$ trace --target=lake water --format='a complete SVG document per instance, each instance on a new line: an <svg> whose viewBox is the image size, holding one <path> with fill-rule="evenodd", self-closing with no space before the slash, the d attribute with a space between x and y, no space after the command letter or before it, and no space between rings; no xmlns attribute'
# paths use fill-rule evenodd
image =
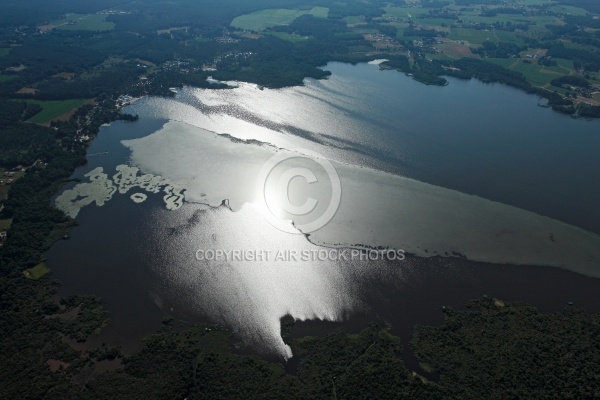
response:
<svg viewBox="0 0 600 400"><path fill-rule="evenodd" d="M377 65L329 63L327 67L334 74L326 81L307 80L304 87L270 90L243 83L233 90L182 89L175 99L144 98L126 109L141 116L136 123L117 122L103 128L88 150L90 154L108 151L107 156L89 157L89 163L74 173L83 183L69 185L56 202L80 222L68 241L58 242L48 253L48 263L66 293L94 293L102 296L114 319L100 339L132 348L141 335L155 329L164 313L173 314L185 323L207 319L233 327L244 340L265 352L289 358L291 352L279 337L279 319L287 313L300 320L318 319L360 324L371 318L387 322L406 340L414 323L439 323L441 305L461 306L466 300L486 294L510 300L528 301L546 310L557 310L570 300L590 310L600 309L595 299L599 284L600 269L600 184L600 121L575 120L537 106L537 98L504 86L452 79L447 87L424 86L395 71L379 71ZM286 233L266 222L256 201L255 180L259 170L274 154L287 154L285 149L316 152L330 160L340 178L342 193L339 208L327 225L306 236ZM197 260L197 250L273 250L317 252L327 247L346 248L358 245L385 246L417 255L402 260L288 259ZM306 184L297 179L287 194L298 204L305 200ZM326 205L329 187L318 188L313 194ZM326 181L324 171L316 172L317 181ZM289 167L303 168L308 166L296 160ZM303 219L293 219L296 227L303 226ZM444 257L453 254L471 258Z"/></svg>

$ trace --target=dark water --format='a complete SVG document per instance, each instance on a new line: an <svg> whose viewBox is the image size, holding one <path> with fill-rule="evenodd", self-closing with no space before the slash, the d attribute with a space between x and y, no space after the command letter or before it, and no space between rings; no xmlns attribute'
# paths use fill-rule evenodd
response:
<svg viewBox="0 0 600 400"><path fill-rule="evenodd" d="M82 209L77 218L78 226L71 231L69 240L57 242L47 254L53 277L61 280L63 284L60 291L61 295L80 294L92 294L100 296L110 313L111 322L99 338L91 338L91 344L106 342L123 346L124 350L130 350L140 345L140 337L159 328L163 313L154 303L149 295L147 277L147 265L141 264L137 248L143 247L145 230L142 223L147 216L148 209L162 207L162 203L157 196L149 196L143 207L132 203L126 195L117 195L101 209L93 206ZM109 127L102 127L99 134L88 149L88 154L109 152L105 155L88 157L88 164L75 170L73 177L82 179L85 173L100 166L110 173L114 173L114 166L128 161L129 151L120 144L120 140L136 138L150 134L159 129L166 121L147 118L134 123L116 121ZM75 185L70 183L65 189Z"/></svg>
<svg viewBox="0 0 600 400"><path fill-rule="evenodd" d="M329 103L355 125L339 120L339 130L329 129L338 144L346 140L346 149L312 141L314 146L331 157L404 174L417 179L514 205L600 233L600 123L575 120L536 106L537 98L500 85L485 85L478 82L453 80L445 88L424 86L396 72L382 71L371 65L352 66L334 63L328 66L334 74L329 81L308 82L307 87L283 90L301 103L308 98L316 98L323 104ZM111 313L112 321L100 337L92 341L122 345L127 352L139 346L141 336L158 328L163 314L174 314L179 319L192 322L204 318L198 310L175 308L161 299L178 296L177 292L164 295L160 290L175 290L150 272L160 268L161 243L155 239L175 223L167 217L157 225L155 215L166 215L159 195L152 195L142 204L133 204L126 195L116 195L104 207L84 207L77 218L79 226L72 231L71 240L58 242L48 253L48 263L55 277L63 282L62 293L98 294ZM347 314L344 322L305 322L297 324L293 335L323 333L335 326L357 331L371 320L389 323L407 345L414 324L439 324L442 320L441 305L461 307L469 300L483 295L528 302L545 311L558 311L571 301L589 311L600 311L597 295L600 281L555 268L491 265L456 259L410 259L400 264L389 266L387 274L367 277L360 285L360 307ZM103 129L88 150L90 154L108 151L108 156L89 157L89 164L75 171L76 178L100 165L111 175L116 165L128 162L129 152L119 141L145 136L159 129L177 106L172 100L147 99L130 107L143 117L136 123L116 122ZM264 117L264 105L257 101L245 106L229 93L220 92L232 107L219 110L222 115L239 113L244 106L244 119L256 121ZM288 133L268 141L297 144L300 136ZM277 101L282 92L262 91L261 98L264 103ZM311 124L329 126L332 121L311 114ZM307 116L290 116L289 124L302 124L298 121ZM410 353L406 360L414 367Z"/></svg>

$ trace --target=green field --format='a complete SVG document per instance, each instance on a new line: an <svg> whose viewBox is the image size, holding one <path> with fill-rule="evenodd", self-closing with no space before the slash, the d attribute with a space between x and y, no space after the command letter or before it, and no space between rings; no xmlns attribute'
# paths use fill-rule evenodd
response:
<svg viewBox="0 0 600 400"><path fill-rule="evenodd" d="M106 31L113 30L115 25L113 22L106 22L107 15L103 14L93 14L89 15L75 14L67 14L64 19L51 22L51 25L56 26L56 29L67 30L99 31Z"/></svg>
<svg viewBox="0 0 600 400"><path fill-rule="evenodd" d="M547 67L541 66L534 63L530 64L520 62L516 64L510 69L516 71L521 72L526 78L529 82L536 86L542 86L550 83L552 80L564 75L564 74Z"/></svg>
<svg viewBox="0 0 600 400"><path fill-rule="evenodd" d="M514 64L522 62L520 60L513 58L486 58L485 61L488 61L501 66L505 68L508 68Z"/></svg>
<svg viewBox="0 0 600 400"><path fill-rule="evenodd" d="M456 25L457 21L451 19L437 18L418 18L417 21L420 24L426 26L450 27Z"/></svg>
<svg viewBox="0 0 600 400"><path fill-rule="evenodd" d="M467 12L461 13L460 20L476 23L482 23L487 24L512 22L513 23L523 23L534 24L538 26L544 26L549 24L560 25L561 23L559 19L553 16L535 16L529 17L517 14L500 14L490 17L480 15L478 11L474 11L472 12Z"/></svg>
<svg viewBox="0 0 600 400"><path fill-rule="evenodd" d="M289 24L302 15L309 14L319 18L326 18L329 12L328 8L320 7L315 7L309 10L279 9L267 9L236 17L232 21L230 25L236 28L259 31L276 26Z"/></svg>
<svg viewBox="0 0 600 400"><path fill-rule="evenodd" d="M522 2L526 5L530 5L528 6L535 5L545 5L556 4L556 1L554 0L522 0Z"/></svg>
<svg viewBox="0 0 600 400"><path fill-rule="evenodd" d="M9 48L0 48L0 56L4 56L8 55L11 49Z"/></svg>
<svg viewBox="0 0 600 400"><path fill-rule="evenodd" d="M549 11L556 13L559 13L567 15L580 16L584 16L588 14L588 12L584 9L577 7L561 5L557 5L549 8Z"/></svg>
<svg viewBox="0 0 600 400"><path fill-rule="evenodd" d="M417 7L402 7L388 6L384 8L386 15L395 17L403 19L415 19L420 17L418 16L426 15L429 9L425 8Z"/></svg>
<svg viewBox="0 0 600 400"><path fill-rule="evenodd" d="M485 60L520 73L521 72L532 85L537 86L543 86L549 84L552 80L562 76L570 74L569 62L566 60L556 60L560 61L558 66L550 67L539 65L534 61L530 64L528 63L524 63L519 59L512 58L508 59L496 58L489 58ZM572 68L572 63L570 65Z"/></svg>
<svg viewBox="0 0 600 400"><path fill-rule="evenodd" d="M453 28L450 33L448 37L449 39L466 41L472 44L481 44L487 41L497 42L497 40L491 31L478 30L474 29L464 28Z"/></svg>
<svg viewBox="0 0 600 400"><path fill-rule="evenodd" d="M0 219L0 230L8 230L10 227L12 223L12 219Z"/></svg>
<svg viewBox="0 0 600 400"><path fill-rule="evenodd" d="M348 16L343 18L344 21L348 24L353 24L360 23L365 21L365 17L361 15L359 16Z"/></svg>
<svg viewBox="0 0 600 400"><path fill-rule="evenodd" d="M594 46L575 43L571 41L565 40L561 41L561 42L566 48L575 49L594 52L598 49Z"/></svg>
<svg viewBox="0 0 600 400"><path fill-rule="evenodd" d="M16 78L16 75L8 75L0 74L0 83L2 83L10 80Z"/></svg>
<svg viewBox="0 0 600 400"><path fill-rule="evenodd" d="M452 28L448 37L449 39L458 40L463 40L475 45L483 43L487 41L494 43L503 42L513 42L519 44L523 44L522 40L516 37L514 33L510 32L492 29L493 30L481 30L466 28Z"/></svg>
<svg viewBox="0 0 600 400"><path fill-rule="evenodd" d="M84 104L86 100L80 99L72 99L74 100L55 101L25 100L29 103L39 105L44 109L40 112L28 120L31 122L38 123L46 123L61 115L66 113Z"/></svg>
<svg viewBox="0 0 600 400"><path fill-rule="evenodd" d="M31 268L24 271L23 272L24 276L28 279L35 280L37 280L50 273L50 269L48 268L44 262L43 262Z"/></svg>
<svg viewBox="0 0 600 400"><path fill-rule="evenodd" d="M283 40L286 40L291 42L294 43L307 40L311 38L310 36L303 36L295 34L291 34L284 32L269 32L268 34L279 38Z"/></svg>
<svg viewBox="0 0 600 400"><path fill-rule="evenodd" d="M455 57L451 57L446 54L440 53L437 53L433 54L427 54L427 58L433 60L448 61L452 61L457 59Z"/></svg>

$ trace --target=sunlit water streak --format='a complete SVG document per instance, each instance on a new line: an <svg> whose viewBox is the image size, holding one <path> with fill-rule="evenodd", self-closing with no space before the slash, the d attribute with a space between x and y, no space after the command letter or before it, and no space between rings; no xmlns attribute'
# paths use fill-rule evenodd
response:
<svg viewBox="0 0 600 400"><path fill-rule="evenodd" d="M310 236L312 243L345 247L354 245L383 246L399 249L421 256L461 254L472 260L488 262L554 266L566 268L591 276L600 276L600 236L546 217L488 200L371 169L335 163L342 187L342 200L333 219ZM277 152L272 147L241 143L183 123L169 122L158 132L140 139L125 141L124 145L132 150L132 162L143 170L176 181L185 182L186 200L218 206L225 198L235 212L247 203L257 203L257 178L262 166ZM312 188L310 194L321 199L315 209L317 215L324 213L329 199L328 178L323 170L313 169L319 180L326 184ZM310 167L309 161L295 160L285 168ZM281 215L286 219L292 219L297 226L310 222L300 217ZM278 193L283 197L290 193Z"/></svg>
<svg viewBox="0 0 600 400"><path fill-rule="evenodd" d="M224 207L213 209L198 209L190 206L177 214L177 221L169 221L174 224L166 236L164 229L157 230L156 241L161 243L160 247L162 251L154 261L154 273L162 282L161 292L169 304L175 303L180 307L232 327L251 344L286 357L291 357L291 351L280 336L280 318L288 314L299 320L312 319L339 320L347 313L360 305L358 289L360 280L356 279L362 268L376 266L350 262L343 264L333 261L315 259L309 262L282 259L278 261L275 253L257 255L256 262L247 256L241 260L223 259L216 261L197 260L196 255L197 250L220 250L224 251L243 250L251 253L257 250L286 250L307 251L321 249L307 241L303 236L286 234L274 228L250 205L246 205L235 213Z"/></svg>

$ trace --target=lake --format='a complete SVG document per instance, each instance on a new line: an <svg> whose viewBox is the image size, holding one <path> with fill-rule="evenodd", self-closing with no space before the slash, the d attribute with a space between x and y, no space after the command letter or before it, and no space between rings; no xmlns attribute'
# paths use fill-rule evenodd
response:
<svg viewBox="0 0 600 400"><path fill-rule="evenodd" d="M395 71L380 71L377 65L329 63L325 68L333 72L329 80L307 80L304 87L270 90L243 83L233 90L181 89L174 99L143 98L125 110L141 117L136 123L116 122L103 128L88 150L90 154L108 152L105 156L89 157L89 163L73 174L83 182L69 184L57 198L57 204L79 222L68 241L60 241L48 253L48 263L55 277L63 281L62 293L91 293L101 295L114 320L98 339L134 349L140 337L158 327L163 314L174 314L182 325L206 319L232 327L243 339L262 352L287 358L292 354L279 335L279 319L288 314L300 320L329 320L356 329L370 319L386 322L407 341L414 323L440 323L442 305L462 306L466 300L484 295L529 302L545 310L558 310L569 301L595 312L600 308L594 301L599 286L600 178L600 121L575 120L538 106L538 98L505 86L450 79L447 87L425 86ZM268 223L256 201L256 174L273 157L297 149L327 158L339 176L342 193L337 210L326 224L304 236L298 230L306 221L279 215L281 227ZM405 252L403 259L319 257L321 249L372 249L380 246ZM276 250L307 252L309 259L228 257L217 260L198 256L198 251L253 252ZM327 187L317 186L327 178L324 168L315 172L315 211L335 197ZM307 184L302 179L288 180L286 193L295 205L306 200ZM292 160L289 168L300 172L310 161ZM311 322L299 325L299 332L311 332ZM273 172L282 181L286 171Z"/></svg>

